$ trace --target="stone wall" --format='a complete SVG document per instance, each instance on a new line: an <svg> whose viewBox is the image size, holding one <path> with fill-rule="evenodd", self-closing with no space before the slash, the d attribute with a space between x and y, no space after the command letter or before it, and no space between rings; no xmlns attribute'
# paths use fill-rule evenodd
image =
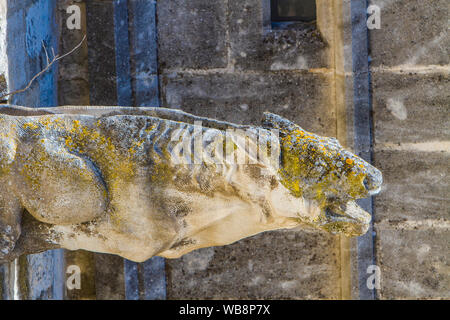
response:
<svg viewBox="0 0 450 320"><path fill-rule="evenodd" d="M379 296L384 299L429 298L450 298L450 251L449 247L450 237L450 186L449 181L450 139L450 53L450 36L448 32L448 0L426 1L413 0L405 1L371 0L381 8L382 29L370 31L374 126L374 161L376 166L383 171L385 179L384 189L375 202L376 257L382 272L382 286Z"/></svg>
<svg viewBox="0 0 450 320"><path fill-rule="evenodd" d="M9 1L4 0L0 6L1 10L6 10L6 35L2 40L3 53L7 57L7 61L3 60L2 67L7 69L8 91L13 91L25 88L33 77L47 66L46 50L52 60L52 47L55 54L58 54L58 26L56 20L55 11L56 1L40 0ZM17 298L24 299L62 299L63 281L63 250L52 250L39 254L24 256L9 265L3 265L0 270L4 290L2 298L9 299ZM49 107L57 105L57 66L54 66L40 77L29 89L24 92L8 97L9 103L19 105L28 105L32 107Z"/></svg>
<svg viewBox="0 0 450 320"><path fill-rule="evenodd" d="M8 91L7 85L8 69L8 59L6 49L6 42L7 12L6 2L0 2L0 95L6 94Z"/></svg>

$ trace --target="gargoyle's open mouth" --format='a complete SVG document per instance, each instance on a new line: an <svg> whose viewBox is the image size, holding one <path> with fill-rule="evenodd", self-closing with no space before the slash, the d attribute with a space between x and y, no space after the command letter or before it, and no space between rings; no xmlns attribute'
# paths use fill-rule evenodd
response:
<svg viewBox="0 0 450 320"><path fill-rule="evenodd" d="M332 203L326 207L323 213L323 223L320 227L332 233L341 233L349 237L360 236L366 233L369 227L371 219L371 215L356 204L355 199L348 201L341 201L337 200L329 202ZM382 175L380 171L373 167L368 167L370 173L363 182L368 197L378 194L381 190L382 180Z"/></svg>
<svg viewBox="0 0 450 320"><path fill-rule="evenodd" d="M360 207L355 201L349 201L346 203L333 205L326 208L324 212L324 218L322 226L320 227L332 233L341 233L349 237L360 236L367 232L371 219L371 215Z"/></svg>

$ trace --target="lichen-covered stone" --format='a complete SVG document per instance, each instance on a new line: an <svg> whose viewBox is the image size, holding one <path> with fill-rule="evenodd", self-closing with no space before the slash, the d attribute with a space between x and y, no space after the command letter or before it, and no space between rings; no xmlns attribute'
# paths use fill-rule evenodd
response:
<svg viewBox="0 0 450 320"><path fill-rule="evenodd" d="M269 230L307 226L355 237L366 232L371 216L353 201L378 192L382 182L381 173L358 157L343 149L336 139L321 137L306 131L288 120L274 114L266 113L261 127L238 125L195 116L176 110L160 108L85 107L67 107L36 109L8 106L0 109L0 220L2 242L0 259L9 260L21 254L56 246L74 250L79 249L116 254L135 261L144 261L155 255L174 258L198 248L229 244L245 237ZM34 219L33 226L24 226L20 218L31 215ZM42 243L41 247L29 242L37 238ZM21 232L21 227L28 232L31 236Z"/></svg>
<svg viewBox="0 0 450 320"><path fill-rule="evenodd" d="M0 74L0 95L3 95L7 93L7 82L4 74Z"/></svg>

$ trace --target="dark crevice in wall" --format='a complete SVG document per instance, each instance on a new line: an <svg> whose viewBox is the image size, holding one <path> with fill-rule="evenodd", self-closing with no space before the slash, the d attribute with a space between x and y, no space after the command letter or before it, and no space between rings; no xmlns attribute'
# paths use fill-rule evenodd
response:
<svg viewBox="0 0 450 320"><path fill-rule="evenodd" d="M373 162L373 124L372 109L371 84L369 56L369 44L368 31L366 23L367 19L367 1L351 1L352 29L352 53L354 85L354 127L355 151L358 156L369 162ZM372 265L376 265L375 256L375 235L373 225L374 218L373 203L373 197L359 200L358 203L361 207L372 215L372 221L368 231L365 235L358 238L357 248L358 254L358 269L359 291L360 299L367 300L372 300L377 299L377 294L376 290L368 288L367 284L368 272L368 267Z"/></svg>
<svg viewBox="0 0 450 320"><path fill-rule="evenodd" d="M160 61L159 57L158 36L158 15L157 4L155 0L155 12L154 17L155 21L154 26L155 24L155 33L156 33L155 37L156 47L155 51L156 57L156 74L158 81L158 99L159 103L158 106L161 106L162 96L162 87L160 77L159 61Z"/></svg>
<svg viewBox="0 0 450 320"><path fill-rule="evenodd" d="M373 87L371 65L371 56L370 33L367 28L367 53L368 57L367 61L368 65L368 70L367 74L369 91L368 89L369 111L369 127L371 141L370 142L370 163L374 164L374 149L375 129L375 125L373 105ZM376 197L372 196L371 199L372 227L371 225L372 237L372 256L373 265L378 266L377 255L377 236L374 224L376 213L375 205ZM377 289L373 290L373 296L375 300L379 300L379 293ZM367 1L365 6L369 6L369 1Z"/></svg>

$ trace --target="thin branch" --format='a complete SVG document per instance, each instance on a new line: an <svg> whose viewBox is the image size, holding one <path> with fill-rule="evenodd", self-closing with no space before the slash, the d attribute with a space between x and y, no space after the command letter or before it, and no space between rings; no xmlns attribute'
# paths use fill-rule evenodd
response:
<svg viewBox="0 0 450 320"><path fill-rule="evenodd" d="M48 66L50 64L50 60L48 54L47 49L46 49L44 41L42 41L42 45L45 52L47 63Z"/></svg>
<svg viewBox="0 0 450 320"><path fill-rule="evenodd" d="M27 85L27 86L21 89L13 91L4 95L0 96L0 100L1 100L5 97L21 93L29 89L35 80L44 73L48 71L54 63L73 53L75 51L80 47L86 38L86 34L84 36L80 43L71 50L61 56L57 55L55 57L53 48L52 47L53 56L54 56L52 60L50 62L49 59L48 54L44 44L44 48L48 63L46 67L41 71L34 76Z"/></svg>

